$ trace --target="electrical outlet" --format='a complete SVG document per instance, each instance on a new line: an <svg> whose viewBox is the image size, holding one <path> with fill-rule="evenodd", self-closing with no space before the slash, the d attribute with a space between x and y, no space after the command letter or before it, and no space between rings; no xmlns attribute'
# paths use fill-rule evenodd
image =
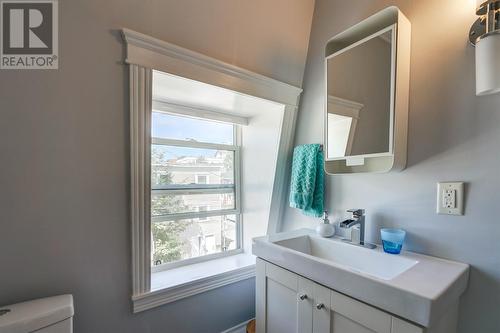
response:
<svg viewBox="0 0 500 333"><path fill-rule="evenodd" d="M437 201L437 214L456 215L463 215L464 182L438 182Z"/></svg>
<svg viewBox="0 0 500 333"><path fill-rule="evenodd" d="M458 192L454 189L450 188L445 188L443 192L443 197L442 199L443 205L445 208L452 209L456 208L456 196L457 196L456 192Z"/></svg>

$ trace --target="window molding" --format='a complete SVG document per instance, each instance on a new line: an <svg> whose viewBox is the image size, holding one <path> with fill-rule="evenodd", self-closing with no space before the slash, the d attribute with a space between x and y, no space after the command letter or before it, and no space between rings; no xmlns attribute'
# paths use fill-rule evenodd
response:
<svg viewBox="0 0 500 333"><path fill-rule="evenodd" d="M153 307L144 304L164 304L194 294L194 289L198 292L248 278L254 273L235 274L233 278L227 278L228 274L199 282L199 287L187 286L182 293L177 288L173 293L152 291L150 283L151 279L150 254L151 245L150 236L149 196L150 186L148 179L150 174L148 156L151 133L144 133L145 124L150 124L152 89L151 74L153 69L228 89L244 94L276 102L284 105L284 112L278 150L268 226L268 233L278 232L286 201L287 184L286 179L289 175L289 166L291 162L293 139L299 101L302 89L294 86L238 67L158 39L127 29L121 29L126 46L126 62L130 67L130 114L131 148L131 181L132 257L132 297L134 304L134 312Z"/></svg>
<svg viewBox="0 0 500 333"><path fill-rule="evenodd" d="M364 104L349 100L340 98L332 95L328 95L328 105L336 106L340 108L336 113L344 116L359 119L359 115L360 111L364 108Z"/></svg>
<svg viewBox="0 0 500 333"><path fill-rule="evenodd" d="M133 295L141 294L150 289L151 273L151 262L150 199L150 159L151 135L150 130L151 126L152 70L136 65L131 64L129 68L130 92L130 135L131 175L131 213L132 235L132 277Z"/></svg>
<svg viewBox="0 0 500 333"><path fill-rule="evenodd" d="M137 313L179 300L188 297L224 286L251 278L255 276L255 264L204 278L181 285L152 291L146 294L132 296L133 304L133 312Z"/></svg>
<svg viewBox="0 0 500 333"><path fill-rule="evenodd" d="M126 43L126 63L139 65L146 68L154 69L213 85L225 88L245 94L297 107L303 89L236 66L158 39L123 27L122 35Z"/></svg>

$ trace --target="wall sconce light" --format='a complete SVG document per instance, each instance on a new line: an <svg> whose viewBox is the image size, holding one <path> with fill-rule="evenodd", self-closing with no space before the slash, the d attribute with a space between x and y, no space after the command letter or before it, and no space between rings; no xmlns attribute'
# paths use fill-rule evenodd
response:
<svg viewBox="0 0 500 333"><path fill-rule="evenodd" d="M474 23L471 28L469 38L472 45L476 48L475 52L476 62L476 96L492 94L500 92L500 0L477 0L477 8L476 13L479 17Z"/></svg>

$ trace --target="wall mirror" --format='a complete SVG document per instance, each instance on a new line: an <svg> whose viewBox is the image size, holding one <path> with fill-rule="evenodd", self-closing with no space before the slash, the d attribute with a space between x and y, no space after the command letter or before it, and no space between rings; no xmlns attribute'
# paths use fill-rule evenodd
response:
<svg viewBox="0 0 500 333"><path fill-rule="evenodd" d="M393 78L391 74L394 69L393 26L334 54L327 58L327 85L328 89L327 114L327 147L326 156L328 160L340 159L350 156L364 156L376 154L392 154L392 140L393 94Z"/></svg>
<svg viewBox="0 0 500 333"><path fill-rule="evenodd" d="M410 24L396 7L389 7L331 39L327 45L325 61L326 92L325 111L325 168L328 173L335 174L363 172L384 172L403 169L406 163L406 148L409 72L409 44Z"/></svg>

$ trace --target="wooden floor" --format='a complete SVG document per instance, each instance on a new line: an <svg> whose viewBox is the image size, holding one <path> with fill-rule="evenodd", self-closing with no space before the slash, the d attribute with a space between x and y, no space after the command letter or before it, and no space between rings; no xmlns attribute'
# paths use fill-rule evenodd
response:
<svg viewBox="0 0 500 333"><path fill-rule="evenodd" d="M255 333L255 319L252 320L248 322L250 323L247 324L246 333Z"/></svg>

